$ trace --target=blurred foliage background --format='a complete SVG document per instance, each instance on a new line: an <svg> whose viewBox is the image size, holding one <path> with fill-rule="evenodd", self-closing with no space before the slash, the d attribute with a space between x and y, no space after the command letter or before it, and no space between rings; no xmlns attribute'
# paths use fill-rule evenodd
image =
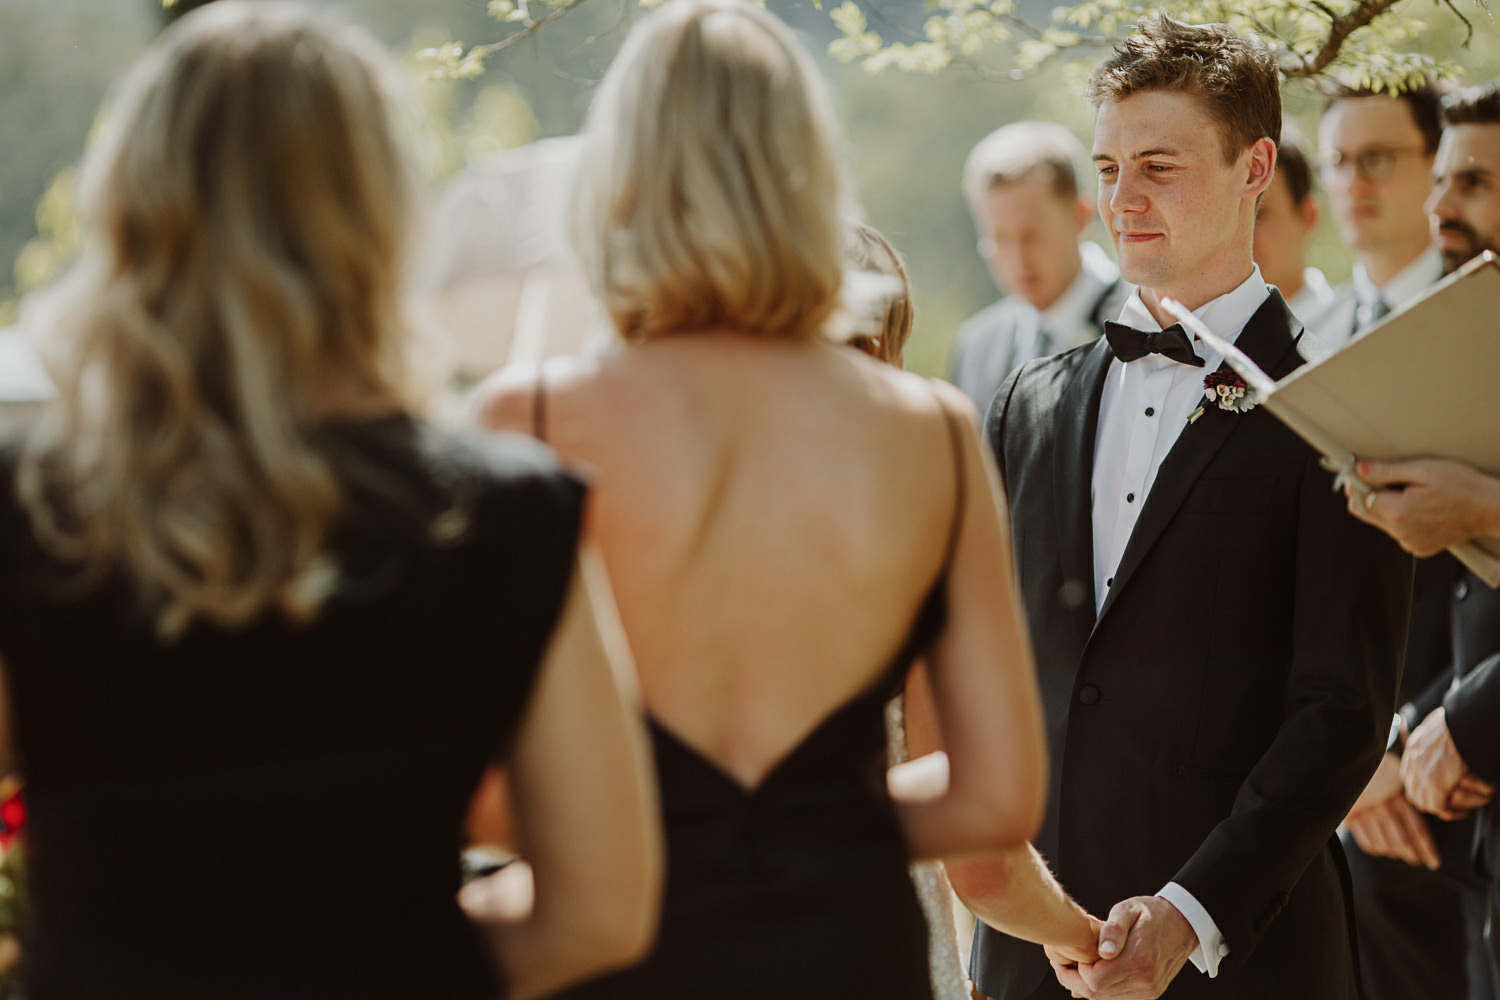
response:
<svg viewBox="0 0 1500 1000"><path fill-rule="evenodd" d="M952 333L960 321L998 295L974 249L976 238L958 187L962 163L972 144L993 128L1024 117L1059 120L1090 142L1092 113L1081 98L1081 82L1100 50L1075 50L1078 61L1054 60L1012 81L1013 56L994 52L937 73L871 72L881 64L850 50L850 27L876 34L885 46L930 37L929 20L954 0L933 7L921 0L864 2L856 25L847 9L800 0L768 0L768 6L800 32L829 74L840 106L851 173L868 218L907 255L915 291L917 328L907 354L908 367L933 374L944 371ZM0 323L14 321L19 297L56 275L73 250L72 167L77 163L112 83L167 21L202 0L179 0L168 10L156 0L0 0ZM488 57L480 74L434 72L445 61L461 61L468 49L508 35L488 0L304 0L314 6L334 8L367 27L404 57L432 121L427 161L434 186L499 149L577 131L595 84L639 10L631 0L587 0L531 36ZM1423 34L1402 28L1401 47L1457 66L1470 82L1500 73L1500 35L1485 8L1459 0L1474 26L1473 40L1465 49L1466 27L1438 2L1403 0L1399 17L1429 21ZM1336 283L1349 275L1350 257L1325 221L1311 257ZM1308 83L1287 84L1287 112L1313 137L1322 100ZM1016 14L1043 26L1052 20L1055 4L1022 0L1014 5ZM854 57L834 59L829 47Z"/></svg>

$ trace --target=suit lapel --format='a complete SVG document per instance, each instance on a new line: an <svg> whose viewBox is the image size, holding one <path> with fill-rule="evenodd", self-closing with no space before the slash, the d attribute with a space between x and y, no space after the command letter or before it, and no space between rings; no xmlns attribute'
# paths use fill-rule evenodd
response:
<svg viewBox="0 0 1500 1000"><path fill-rule="evenodd" d="M1105 341L1101 338L1083 350L1083 360L1059 400L1054 468L1054 495L1058 524L1059 551L1065 584L1082 586L1083 594L1075 613L1081 642L1087 639L1095 620L1091 501L1092 474L1102 388L1113 355Z"/></svg>
<svg viewBox="0 0 1500 1000"><path fill-rule="evenodd" d="M1175 514L1205 468L1246 416L1209 407L1200 419L1184 428L1162 463L1123 554L1098 617L1101 622ZM1299 361L1293 349L1301 328L1286 306L1278 291L1274 290L1246 325L1235 344L1272 377L1281 377Z"/></svg>

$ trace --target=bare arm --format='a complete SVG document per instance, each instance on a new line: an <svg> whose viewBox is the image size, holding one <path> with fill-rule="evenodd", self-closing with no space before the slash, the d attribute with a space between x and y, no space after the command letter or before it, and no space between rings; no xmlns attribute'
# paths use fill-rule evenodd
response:
<svg viewBox="0 0 1500 1000"><path fill-rule="evenodd" d="M945 868L954 891L979 920L1011 936L1045 945L1052 960L1065 964L1096 961L1100 923L1069 897L1036 849L1028 843L990 854L947 861ZM944 758L931 681L924 664L917 664L909 674L905 690L905 718L908 746L916 764L892 768L891 785L898 790L906 783L939 782L947 769L934 763L934 757Z"/></svg>
<svg viewBox="0 0 1500 1000"><path fill-rule="evenodd" d="M1011 936L1047 946L1049 959L1066 964L1091 963L1098 959L1097 945L1101 923L1070 899L1035 848L1029 843L992 855L945 862L945 868L956 893L976 917L988 925Z"/></svg>
<svg viewBox="0 0 1500 1000"><path fill-rule="evenodd" d="M664 865L653 769L638 707L632 665L597 554L587 545L582 551L565 606L518 734L511 760L511 785L520 851L534 873L535 900L530 912L519 918L497 905L486 879L469 885L460 898L470 915L485 927L514 998L541 997L570 983L639 960L654 940Z"/></svg>
<svg viewBox="0 0 1500 1000"><path fill-rule="evenodd" d="M942 857L1018 847L1038 828L1044 803L1046 775L1040 704L1029 643L1016 596L1007 529L1002 513L1003 503L993 466L981 449L977 434L964 434L962 452L966 484L962 525L948 580L948 623L927 660L937 725L949 759L947 787L897 800L900 816L916 857ZM945 406L974 420L969 402L953 390L944 393Z"/></svg>

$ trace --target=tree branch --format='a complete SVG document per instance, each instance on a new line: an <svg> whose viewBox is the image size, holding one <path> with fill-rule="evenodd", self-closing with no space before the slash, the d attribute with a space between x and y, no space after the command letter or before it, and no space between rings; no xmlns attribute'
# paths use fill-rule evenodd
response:
<svg viewBox="0 0 1500 1000"><path fill-rule="evenodd" d="M530 22L523 29L512 35L499 41L471 49L469 55L482 59L506 49L534 35L565 14L583 4L587 0L566 0L566 2L539 20Z"/></svg>
<svg viewBox="0 0 1500 1000"><path fill-rule="evenodd" d="M918 41L923 40L924 36L920 34L893 22L881 9L869 0L857 0L859 6L871 14L873 18L892 30L901 33L910 39Z"/></svg>
<svg viewBox="0 0 1500 1000"><path fill-rule="evenodd" d="M1363 0L1345 14L1333 17L1328 36L1316 54L1311 57L1301 57L1299 62L1291 65L1283 64L1281 68L1283 76L1288 79L1315 77L1334 62L1351 33L1368 24L1403 0Z"/></svg>
<svg viewBox="0 0 1500 1000"><path fill-rule="evenodd" d="M1474 35L1474 27L1472 23L1457 7L1452 0L1441 0L1464 25L1466 29L1466 36L1462 47L1468 48Z"/></svg>

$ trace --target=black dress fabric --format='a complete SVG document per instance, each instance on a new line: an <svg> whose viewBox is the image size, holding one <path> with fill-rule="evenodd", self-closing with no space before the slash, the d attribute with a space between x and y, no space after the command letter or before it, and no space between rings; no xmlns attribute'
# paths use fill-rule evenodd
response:
<svg viewBox="0 0 1500 1000"><path fill-rule="evenodd" d="M902 654L878 682L830 714L753 789L747 789L653 719L650 723L663 808L667 853L667 872L660 935L651 955L637 967L591 981L561 995L568 1000L712 998L716 1000L834 1000L838 998L931 1000L927 926L908 871L909 853L885 788L886 746L883 705L897 692L909 665L942 626L944 608L942 582L929 596Z"/></svg>
<svg viewBox="0 0 1500 1000"><path fill-rule="evenodd" d="M664 818L667 866L660 933L652 953L638 966L585 983L559 996L568 1000L746 1000L931 999L928 928L909 873L910 854L886 788L885 704L900 690L910 667L936 638L946 621L947 570L961 523L956 507L943 571L922 602L904 645L875 683L830 713L752 789L748 789L653 718L650 723ZM945 408L955 461L956 499L965 497L961 429Z"/></svg>
<svg viewBox="0 0 1500 1000"><path fill-rule="evenodd" d="M114 578L80 595L67 572L40 550L14 497L14 454L0 455L0 657L6 662L14 736L28 784L30 880L34 906L23 966L28 1000L133 996L172 998L493 998L503 991L483 944L456 904L463 817L482 768L512 740L571 577L585 487L557 467L549 451L526 438L462 437L399 419L327 427L320 438L349 498L330 544L342 581L313 624L296 626L273 614L242 630L196 625L177 641L163 644L130 587Z"/></svg>

